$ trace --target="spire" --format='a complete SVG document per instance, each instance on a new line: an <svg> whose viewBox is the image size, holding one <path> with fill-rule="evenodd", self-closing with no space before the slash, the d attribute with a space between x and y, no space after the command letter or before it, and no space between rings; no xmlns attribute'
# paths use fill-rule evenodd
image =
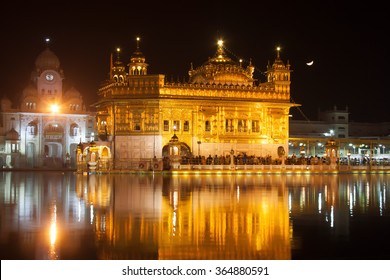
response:
<svg viewBox="0 0 390 280"><path fill-rule="evenodd" d="M129 75L146 75L147 73L147 68L148 64L145 63L145 57L141 51L140 50L139 44L140 40L140 37L136 37L136 51L132 54L129 65Z"/></svg>
<svg viewBox="0 0 390 280"><path fill-rule="evenodd" d="M119 47L116 49L117 55L117 60L116 61L120 62L120 53L121 49Z"/></svg>
<svg viewBox="0 0 390 280"><path fill-rule="evenodd" d="M277 59L280 59L280 51L281 49L279 45L276 49L277 53Z"/></svg>
<svg viewBox="0 0 390 280"><path fill-rule="evenodd" d="M291 74L290 66L289 64L285 65L280 56L281 47L279 45L276 49L276 57L272 65L271 66L268 62L266 74L267 76L267 82L270 82L275 84L275 91L278 92L285 92L290 93L290 72Z"/></svg>
<svg viewBox="0 0 390 280"><path fill-rule="evenodd" d="M111 51L110 56L110 68L109 79L113 78L112 77L113 63L113 55Z"/></svg>
<svg viewBox="0 0 390 280"><path fill-rule="evenodd" d="M224 55L223 44L224 43L222 39L220 39L219 41L218 39L217 45L218 43L218 48L217 53L218 57L222 57Z"/></svg>
<svg viewBox="0 0 390 280"><path fill-rule="evenodd" d="M281 48L282 47L278 46L276 48L277 55L273 64L272 67L276 69L277 68L284 68L285 66L283 62L280 57Z"/></svg>
<svg viewBox="0 0 390 280"><path fill-rule="evenodd" d="M110 61L110 79L112 79L116 82L124 82L126 74L125 67L120 59L120 54L121 50L118 46L115 51L116 53L116 57L114 62L113 60L115 59L113 58L114 54L112 53L111 52Z"/></svg>

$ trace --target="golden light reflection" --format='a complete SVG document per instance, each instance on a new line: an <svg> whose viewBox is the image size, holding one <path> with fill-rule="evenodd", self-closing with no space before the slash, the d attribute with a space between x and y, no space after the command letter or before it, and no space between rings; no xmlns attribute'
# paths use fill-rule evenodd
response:
<svg viewBox="0 0 390 280"><path fill-rule="evenodd" d="M55 204L53 207L51 220L49 230L49 241L50 245L49 248L48 257L50 260L54 260L58 259L58 256L56 251L57 231L57 208Z"/></svg>
<svg viewBox="0 0 390 280"><path fill-rule="evenodd" d="M52 246L55 245L57 235L57 231L56 224L55 222L52 222L50 226L50 243Z"/></svg>
<svg viewBox="0 0 390 280"><path fill-rule="evenodd" d="M222 176L214 174L200 175L146 176L80 176L77 192L81 200L88 197L88 203L91 221L95 226L97 238L100 242L105 242L111 248L102 252L101 258L140 259L144 258L161 259L291 259L291 248L299 249L300 231L294 231L293 221L297 221L294 226L313 213L326 221L325 225L345 234L347 227L344 218L348 215L349 209L356 207L357 212L366 209L366 199L359 199L360 194L366 197L368 190L371 197L370 204L377 203L381 205L382 199L374 200L373 184L338 184L344 180L338 176L248 176L241 173L234 176ZM386 201L386 186L381 196ZM86 185L86 194L82 193ZM53 234L57 228L53 226Z"/></svg>
<svg viewBox="0 0 390 280"><path fill-rule="evenodd" d="M248 177L239 175L232 178L221 176L204 176L197 178L197 185L201 187L188 194L182 187L177 190L173 186L184 186L192 184L192 178L179 178L169 181L170 190L167 196L169 202L163 208L161 230L164 234L160 235L159 244L159 259L291 259L289 216L287 206L287 193L283 186L283 180L274 180L272 189L264 188L253 188L248 186L261 185L265 183L252 181Z"/></svg>

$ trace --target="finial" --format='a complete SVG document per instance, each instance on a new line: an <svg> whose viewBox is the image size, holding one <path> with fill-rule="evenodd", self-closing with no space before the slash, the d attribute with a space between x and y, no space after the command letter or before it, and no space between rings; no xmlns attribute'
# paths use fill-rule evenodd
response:
<svg viewBox="0 0 390 280"><path fill-rule="evenodd" d="M50 43L50 38L45 38L45 43L48 48Z"/></svg>
<svg viewBox="0 0 390 280"><path fill-rule="evenodd" d="M136 39L137 45L137 49L139 49L139 45L140 37L137 37Z"/></svg>
<svg viewBox="0 0 390 280"><path fill-rule="evenodd" d="M277 52L277 57L279 60L280 56L280 53L281 47L279 46L276 48Z"/></svg>
<svg viewBox="0 0 390 280"><path fill-rule="evenodd" d="M116 47L117 57L117 61L120 61L120 53L121 49L118 47L117 49Z"/></svg>
<svg viewBox="0 0 390 280"><path fill-rule="evenodd" d="M217 43L218 44L218 48L217 53L218 57L221 58L224 56L223 43L224 43L222 39L219 39Z"/></svg>
<svg viewBox="0 0 390 280"><path fill-rule="evenodd" d="M241 59L239 59L240 66L242 66L242 64L243 60Z"/></svg>

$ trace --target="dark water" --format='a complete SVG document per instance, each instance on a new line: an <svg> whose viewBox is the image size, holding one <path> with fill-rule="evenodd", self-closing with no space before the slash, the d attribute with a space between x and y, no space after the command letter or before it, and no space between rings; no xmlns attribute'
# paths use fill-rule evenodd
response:
<svg viewBox="0 0 390 280"><path fill-rule="evenodd" d="M116 174L106 175L87 175L57 172L1 172L0 177L0 256L2 260L9 259L23 260L70 259L112 260L155 259L181 260L192 259L221 259L238 260L253 259L276 260L339 260L390 259L390 175L381 174L367 175L184 175L177 176Z"/></svg>

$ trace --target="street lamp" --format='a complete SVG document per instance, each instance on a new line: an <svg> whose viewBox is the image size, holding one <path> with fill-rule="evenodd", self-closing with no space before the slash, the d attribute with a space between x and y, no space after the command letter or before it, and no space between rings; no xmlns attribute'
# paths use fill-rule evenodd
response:
<svg viewBox="0 0 390 280"><path fill-rule="evenodd" d="M200 156L200 149L201 141L199 140L197 141L198 147L198 156Z"/></svg>

